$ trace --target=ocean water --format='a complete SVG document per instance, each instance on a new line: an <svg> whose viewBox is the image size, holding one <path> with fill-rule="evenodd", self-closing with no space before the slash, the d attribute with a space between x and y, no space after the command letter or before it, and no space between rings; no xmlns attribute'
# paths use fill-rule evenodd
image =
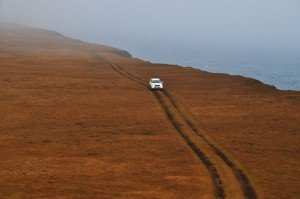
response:
<svg viewBox="0 0 300 199"><path fill-rule="evenodd" d="M161 63L174 64L184 66L189 66L210 72L223 73L235 75L240 75L253 78L267 84L272 85L281 90L300 90L300 53L279 52L279 51L256 49L253 50L245 48L230 48L210 47L206 47L178 45L164 45L157 43L139 43L141 44L129 47L130 53L135 57L155 63Z"/></svg>

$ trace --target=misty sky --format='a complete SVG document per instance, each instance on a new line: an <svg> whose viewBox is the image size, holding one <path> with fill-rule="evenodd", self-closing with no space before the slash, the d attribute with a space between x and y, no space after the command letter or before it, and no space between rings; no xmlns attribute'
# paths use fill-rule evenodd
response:
<svg viewBox="0 0 300 199"><path fill-rule="evenodd" d="M87 41L101 43L125 48L133 43L137 45L143 41L158 43L181 43L195 45L218 46L241 46L258 47L290 51L300 51L300 0L188 0L182 1L178 0L0 0L0 20L10 22L56 30L64 34Z"/></svg>

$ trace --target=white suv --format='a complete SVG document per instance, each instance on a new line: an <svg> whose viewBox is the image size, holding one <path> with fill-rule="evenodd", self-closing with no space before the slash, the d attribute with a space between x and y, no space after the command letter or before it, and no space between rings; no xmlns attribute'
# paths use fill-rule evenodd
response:
<svg viewBox="0 0 300 199"><path fill-rule="evenodd" d="M163 89L163 82L158 78L151 78L149 82L150 88L151 90L158 89Z"/></svg>

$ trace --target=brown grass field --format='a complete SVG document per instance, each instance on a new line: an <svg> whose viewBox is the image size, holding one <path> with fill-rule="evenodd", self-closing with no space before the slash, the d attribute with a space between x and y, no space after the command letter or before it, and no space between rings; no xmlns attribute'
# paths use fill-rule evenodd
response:
<svg viewBox="0 0 300 199"><path fill-rule="evenodd" d="M127 52L105 46L86 43L68 38L51 31L1 24L0 30L0 198L193 198L251 198L241 179L235 174L234 166L243 172L259 198L300 198L300 91L281 91L252 79L224 74L215 74L178 66L155 64L136 59L130 58ZM149 78L156 76L164 80L166 88L166 92L152 92L143 85ZM235 166L230 165L215 151L216 147ZM219 195L215 180L220 180L224 195ZM218 176L211 175L215 168Z"/></svg>

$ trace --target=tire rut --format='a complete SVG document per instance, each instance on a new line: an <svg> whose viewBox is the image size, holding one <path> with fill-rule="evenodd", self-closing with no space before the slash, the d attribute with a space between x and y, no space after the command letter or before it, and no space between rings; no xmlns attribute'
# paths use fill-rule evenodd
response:
<svg viewBox="0 0 300 199"><path fill-rule="evenodd" d="M226 192L221 178L215 163L212 162L207 154L206 154L200 149L199 144L195 143L185 131L187 131L182 127L182 123L176 118L176 114L180 115L184 122L194 133L196 135L208 145L211 149L231 170L237 180L242 191L243 197L249 199L254 199L258 198L257 194L245 172L237 166L237 164L233 161L204 134L190 116L185 110L177 101L169 91L165 90L161 91L154 91L153 93L161 105L165 112L167 116L175 128L186 142L204 164L209 172L210 175L215 188L215 198L229 198L229 195L226 197ZM148 84L141 79L131 74L118 65L114 63L108 62L113 70L123 76L148 88Z"/></svg>
<svg viewBox="0 0 300 199"><path fill-rule="evenodd" d="M206 142L221 159L230 167L238 180L239 181L245 197L250 199L254 199L258 198L257 194L245 172L239 168L238 167L234 162L227 157L227 155L210 141L208 139L201 131L197 124L194 123L192 119L189 119L191 118L182 112L184 112L177 101L171 94L168 90L164 90L165 95L167 96L174 106L182 116L187 124L192 128L194 132Z"/></svg>
<svg viewBox="0 0 300 199"><path fill-rule="evenodd" d="M212 179L215 190L215 197L218 199L222 199L226 198L225 193L222 182L216 168L209 158L205 155L203 151L193 142L185 132L183 128L181 123L177 120L175 115L174 113L168 105L165 98L164 97L163 93L159 91L157 91L153 92L153 93L161 105L170 121L178 132L188 145L195 153L198 157L204 164L208 171ZM140 79L133 76L126 71L125 71L119 66L115 64L110 64L112 69L117 72L121 75L146 87L148 87L146 83ZM170 104L172 104L171 102L170 100Z"/></svg>

